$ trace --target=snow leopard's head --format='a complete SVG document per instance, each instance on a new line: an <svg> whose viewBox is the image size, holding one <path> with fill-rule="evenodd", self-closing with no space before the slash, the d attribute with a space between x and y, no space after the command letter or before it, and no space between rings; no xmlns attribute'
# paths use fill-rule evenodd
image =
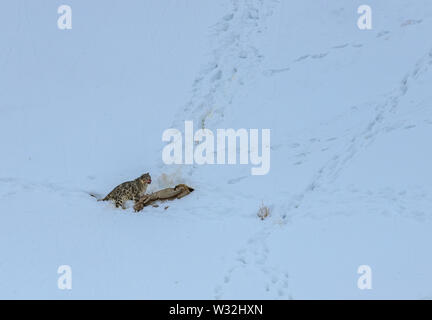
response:
<svg viewBox="0 0 432 320"><path fill-rule="evenodd" d="M152 180L151 181L151 177L149 173L146 173L144 174L138 178L139 181L144 184L151 184Z"/></svg>

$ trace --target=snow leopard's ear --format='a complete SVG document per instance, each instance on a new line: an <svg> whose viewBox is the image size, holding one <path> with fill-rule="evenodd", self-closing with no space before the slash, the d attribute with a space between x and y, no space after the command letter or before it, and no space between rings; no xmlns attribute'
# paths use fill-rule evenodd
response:
<svg viewBox="0 0 432 320"><path fill-rule="evenodd" d="M149 184L150 182L151 184L151 177L149 173L147 172L148 173L143 174L141 178L147 180Z"/></svg>

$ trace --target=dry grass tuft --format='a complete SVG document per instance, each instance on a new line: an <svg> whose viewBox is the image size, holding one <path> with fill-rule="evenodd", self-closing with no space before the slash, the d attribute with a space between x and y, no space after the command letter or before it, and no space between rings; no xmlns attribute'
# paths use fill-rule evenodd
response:
<svg viewBox="0 0 432 320"><path fill-rule="evenodd" d="M265 204L261 204L261 205L257 214L258 217L262 220L263 220L269 216L270 214L270 209L269 207L264 205Z"/></svg>

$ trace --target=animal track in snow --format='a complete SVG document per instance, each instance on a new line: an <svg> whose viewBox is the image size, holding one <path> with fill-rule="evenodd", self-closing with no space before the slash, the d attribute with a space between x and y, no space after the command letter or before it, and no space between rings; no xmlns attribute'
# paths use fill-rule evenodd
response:
<svg viewBox="0 0 432 320"><path fill-rule="evenodd" d="M401 25L401 27L404 27L412 25L420 24L423 20L421 19L416 19L418 20L412 19L408 19L404 21Z"/></svg>
<svg viewBox="0 0 432 320"><path fill-rule="evenodd" d="M263 287L256 290L265 296L272 299L292 299L292 296L289 291L289 275L286 271L282 271L274 267L268 266L268 259L269 249L266 243L266 239L270 228L266 227L248 240L245 247L237 251L234 261L234 265L229 268L222 278L222 282L215 287L214 294L215 299L223 299L225 295L225 291L237 272L244 273L246 268L258 273L265 279Z"/></svg>
<svg viewBox="0 0 432 320"><path fill-rule="evenodd" d="M181 127L181 122L185 120L193 120L204 128L210 128L218 123L224 118L225 108L231 104L234 97L246 82L254 76L263 57L254 44L256 38L264 31L266 19L273 14L273 8L278 1L272 0L266 1L260 0L238 1L232 0L230 12L222 17L220 21L212 27L215 45L212 54L212 60L195 79L192 90L193 94L189 102L177 113L173 127ZM276 69L268 72L275 73L285 71Z"/></svg>
<svg viewBox="0 0 432 320"><path fill-rule="evenodd" d="M394 113L399 104L400 99L407 93L410 84L419 78L420 75L429 71L430 62L432 61L432 48L427 54L416 63L412 71L402 79L399 87L394 90L387 97L383 102L376 104L375 112L371 119L364 126L360 132L350 136L343 151L334 155L330 161L318 170L307 188L293 198L289 204L285 207L285 211L293 215L293 210L299 207L309 193L313 192L318 188L331 184L351 159L363 149L373 142L377 135L386 131L386 123ZM288 214L284 214L281 218L285 219Z"/></svg>
<svg viewBox="0 0 432 320"><path fill-rule="evenodd" d="M345 43L333 46L327 51L315 53L310 53L302 55L293 60L294 64L305 61L305 60L310 58L315 59L320 59L324 58L329 55L332 51L337 50L343 49L351 47L352 48L362 48L365 44L357 43ZM269 69L264 71L263 74L267 76L271 76L276 74L280 72L290 71L292 66L287 64L284 68ZM401 27L403 27L419 24L424 20L420 19L417 20L413 19L408 19L401 24ZM391 32L387 30L384 30L377 33L376 38L381 38L384 40L388 40ZM272 70L281 70L278 72L272 72Z"/></svg>

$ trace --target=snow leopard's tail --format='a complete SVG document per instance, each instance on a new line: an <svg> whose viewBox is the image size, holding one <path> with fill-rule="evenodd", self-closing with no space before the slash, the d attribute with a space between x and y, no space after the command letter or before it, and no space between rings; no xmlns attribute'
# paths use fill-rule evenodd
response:
<svg viewBox="0 0 432 320"><path fill-rule="evenodd" d="M89 193L91 192L87 193L92 197L96 198L98 202L99 201L105 201L106 199L99 195L94 193Z"/></svg>

